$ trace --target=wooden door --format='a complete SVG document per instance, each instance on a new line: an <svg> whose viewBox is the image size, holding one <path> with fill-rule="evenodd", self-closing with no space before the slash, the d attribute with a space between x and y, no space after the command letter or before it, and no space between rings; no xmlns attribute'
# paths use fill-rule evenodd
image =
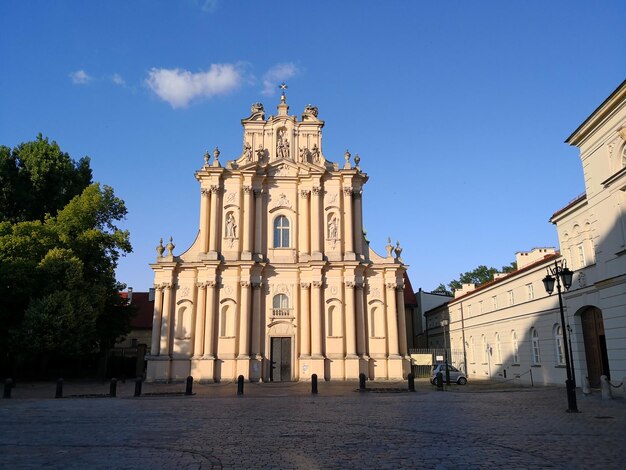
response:
<svg viewBox="0 0 626 470"><path fill-rule="evenodd" d="M584 311L581 316L587 368L589 382L592 387L600 387L600 375L606 375L610 378L607 349L602 314L600 310L594 307L591 307Z"/></svg>
<svg viewBox="0 0 626 470"><path fill-rule="evenodd" d="M270 381L291 381L291 338L278 337L276 338L271 338L270 377Z"/></svg>

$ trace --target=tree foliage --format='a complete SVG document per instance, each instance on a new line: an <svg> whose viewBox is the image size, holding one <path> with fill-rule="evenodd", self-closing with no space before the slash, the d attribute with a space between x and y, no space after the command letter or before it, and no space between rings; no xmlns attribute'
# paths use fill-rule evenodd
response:
<svg viewBox="0 0 626 470"><path fill-rule="evenodd" d="M63 152L55 141L51 142L40 133L34 141L23 143L12 149L0 145L0 220L13 222L35 220L43 221L47 213L53 216L74 197L80 194L92 181L92 174L89 157L83 157L77 162L73 161L67 153Z"/></svg>
<svg viewBox="0 0 626 470"><path fill-rule="evenodd" d="M59 150L56 143L50 144L39 136L37 141L19 145L20 164L14 168L28 168L29 183L20 182L7 191L3 187L0 211L0 345L1 359L19 354L31 356L75 357L105 350L112 346L116 338L128 332L131 311L118 294L124 286L115 281L115 269L120 256L130 252L129 233L115 225L127 215L124 202L115 196L112 188L89 183L91 176L88 159L83 159L77 164L67 162L68 156ZM16 173L11 165L4 165L0 178L6 180ZM36 198L21 199L25 187L35 192ZM42 211L33 209L37 198L41 198ZM0 151L4 164L8 149L4 146ZM44 184L40 178L42 172L52 179ZM38 161L34 149L42 149ZM64 196L53 197L58 192ZM21 220L27 216L33 220Z"/></svg>
<svg viewBox="0 0 626 470"><path fill-rule="evenodd" d="M492 267L488 267L484 265L480 265L471 271L459 274L459 278L451 281L446 286L442 282L433 292L452 295L454 291L460 289L463 284L475 284L477 287L493 280L496 273L507 273L517 270L517 262L513 262L499 269Z"/></svg>

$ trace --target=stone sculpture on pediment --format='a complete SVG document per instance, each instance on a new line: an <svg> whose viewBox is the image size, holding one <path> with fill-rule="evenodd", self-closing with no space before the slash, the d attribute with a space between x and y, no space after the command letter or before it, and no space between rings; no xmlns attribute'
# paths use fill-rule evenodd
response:
<svg viewBox="0 0 626 470"><path fill-rule="evenodd" d="M303 113L302 118L303 121L308 120L317 120L318 114L318 107L310 104L308 104L305 108Z"/></svg>
<svg viewBox="0 0 626 470"><path fill-rule="evenodd" d="M257 157L257 161L261 163L263 163L265 160L267 155L267 151L261 144L257 150L255 152Z"/></svg>
<svg viewBox="0 0 626 470"><path fill-rule="evenodd" d="M309 153L309 152L307 148L300 148L299 151L299 160L302 164L303 163L307 162L307 157Z"/></svg>
<svg viewBox="0 0 626 470"><path fill-rule="evenodd" d="M314 163L319 164L320 162L320 151L317 145L318 144L314 144L310 152L311 162Z"/></svg>
<svg viewBox="0 0 626 470"><path fill-rule="evenodd" d="M280 207L291 209L293 208L292 205L285 194L281 193L279 196L279 198L276 202L272 204L272 209Z"/></svg>
<svg viewBox="0 0 626 470"><path fill-rule="evenodd" d="M257 121L262 120L260 121L265 120L264 107L262 103L258 102L251 105L251 115L245 120L255 120Z"/></svg>
<svg viewBox="0 0 626 470"><path fill-rule="evenodd" d="M251 146L247 141L244 145L244 146L242 154L242 158L247 162L252 162L253 157L252 148Z"/></svg>

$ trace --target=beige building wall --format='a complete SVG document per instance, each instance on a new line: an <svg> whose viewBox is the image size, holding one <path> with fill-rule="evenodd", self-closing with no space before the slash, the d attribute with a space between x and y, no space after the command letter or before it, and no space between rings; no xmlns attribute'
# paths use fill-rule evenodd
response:
<svg viewBox="0 0 626 470"><path fill-rule="evenodd" d="M207 153L203 167L195 173L200 186L200 219L198 235L192 246L179 256L173 254L173 243L157 246L158 258L154 264L156 296L152 344L147 373L148 380L181 380L191 375L198 381L234 380L241 374L248 380L310 380L312 373L328 380L357 379L361 372L371 379L401 379L409 369L403 296L403 273L407 270L400 257L401 247L388 244L386 257L373 253L363 235L362 191L369 177L359 168L360 158L346 151L343 163L327 161L322 148L322 126L316 107L307 106L300 120L290 114L284 93L275 116L266 117L262 104L252 105L252 114L241 122L244 129L242 154L222 166L217 148L212 159Z"/></svg>

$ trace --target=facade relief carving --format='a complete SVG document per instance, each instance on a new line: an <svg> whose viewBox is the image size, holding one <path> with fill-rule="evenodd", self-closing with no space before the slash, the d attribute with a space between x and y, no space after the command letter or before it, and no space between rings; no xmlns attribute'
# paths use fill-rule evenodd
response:
<svg viewBox="0 0 626 470"><path fill-rule="evenodd" d="M271 205L271 209L279 208L280 207L284 208L293 209L293 208L290 202L287 197L284 193L281 193L278 200Z"/></svg>
<svg viewBox="0 0 626 470"><path fill-rule="evenodd" d="M289 141L287 137L287 129L281 128L278 132L277 138L276 151L276 159L291 159L290 152L290 145Z"/></svg>

